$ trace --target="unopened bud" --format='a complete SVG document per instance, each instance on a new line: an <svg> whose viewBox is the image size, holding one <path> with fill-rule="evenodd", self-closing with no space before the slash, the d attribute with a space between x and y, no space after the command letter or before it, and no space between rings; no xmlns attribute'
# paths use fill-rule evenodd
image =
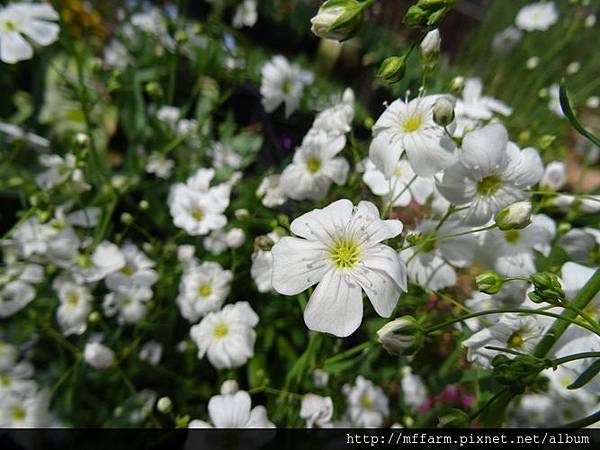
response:
<svg viewBox="0 0 600 450"><path fill-rule="evenodd" d="M442 126L446 126L450 124L454 119L455 115L455 110L456 98L449 96L440 96L435 103L433 109L433 116L434 120L438 125Z"/></svg>
<svg viewBox="0 0 600 450"><path fill-rule="evenodd" d="M423 343L424 339L423 331L421 326L412 316L403 316L388 323L377 331L378 340L386 351L393 355L409 355L414 353L420 349Z"/></svg>
<svg viewBox="0 0 600 450"><path fill-rule="evenodd" d="M311 31L317 36L321 38L342 41L346 40L353 36L358 30L363 20L363 13L364 5L355 0L327 0L321 6L316 16L311 19Z"/></svg>
<svg viewBox="0 0 600 450"><path fill-rule="evenodd" d="M404 76L406 68L406 55L396 56L389 57L384 60L381 65L378 73L378 77L387 83L392 84L397 82L401 80Z"/></svg>
<svg viewBox="0 0 600 450"><path fill-rule="evenodd" d="M531 300L536 303L541 303L546 302L555 305L565 303L566 295L558 278L556 275L548 272L542 272L531 275L529 278L530 283L532 283L534 287L534 291L529 293L528 295Z"/></svg>
<svg viewBox="0 0 600 450"><path fill-rule="evenodd" d="M476 281L478 290L484 293L491 295L498 293L501 289L505 280L501 276L493 271L485 271L476 276Z"/></svg>
<svg viewBox="0 0 600 450"><path fill-rule="evenodd" d="M463 77L459 76L457 76L452 79L449 86L451 93L457 96L461 94L465 85L465 81Z"/></svg>
<svg viewBox="0 0 600 450"><path fill-rule="evenodd" d="M120 219L121 223L122 223L125 225L131 225L133 222L133 216L129 213L125 212L121 214Z"/></svg>
<svg viewBox="0 0 600 450"><path fill-rule="evenodd" d="M498 228L502 231L523 229L528 226L531 222L532 206L530 202L526 201L520 201L510 205L501 210L495 217L495 221Z"/></svg>
<svg viewBox="0 0 600 450"><path fill-rule="evenodd" d="M84 148L88 146L89 144L89 136L84 133L80 132L75 135L75 144L80 148Z"/></svg>
<svg viewBox="0 0 600 450"><path fill-rule="evenodd" d="M173 407L173 404L170 398L165 396L160 398L157 403L157 410L162 413L165 414L171 412Z"/></svg>
<svg viewBox="0 0 600 450"><path fill-rule="evenodd" d="M438 29L435 29L428 32L421 42L420 47L421 53L424 58L428 59L432 58L436 58L440 51L441 41L440 33Z"/></svg>

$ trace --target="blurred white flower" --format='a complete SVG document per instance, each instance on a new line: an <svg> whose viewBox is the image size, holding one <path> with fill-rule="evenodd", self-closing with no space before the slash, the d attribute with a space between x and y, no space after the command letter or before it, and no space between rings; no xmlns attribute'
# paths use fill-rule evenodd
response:
<svg viewBox="0 0 600 450"><path fill-rule="evenodd" d="M115 359L113 351L99 342L88 342L84 349L84 359L87 364L96 369L101 370L109 368L114 364Z"/></svg>
<svg viewBox="0 0 600 450"><path fill-rule="evenodd" d="M280 104L285 103L285 114L287 118L297 109L301 99L304 88L307 84L311 83L313 79L313 74L300 68L300 67L294 64L290 64L286 58L280 55L276 55L262 67L262 82L260 90L262 97L262 104L267 112L273 112Z"/></svg>
<svg viewBox="0 0 600 450"><path fill-rule="evenodd" d="M244 365L254 354L254 346L256 335L254 328L258 323L259 318L247 302L236 302L238 303L225 305L220 311L210 313L204 317L200 323L191 327L190 335L198 348L198 358L201 359L206 354L211 364L218 369L234 368Z"/></svg>
<svg viewBox="0 0 600 450"><path fill-rule="evenodd" d="M255 0L243 0L237 7L234 15L232 23L235 28L241 28L245 26L252 27L256 23L258 16Z"/></svg>
<svg viewBox="0 0 600 450"><path fill-rule="evenodd" d="M77 160L74 154L68 153L64 158L55 154L45 154L40 156L39 161L41 165L48 169L36 176L36 182L42 190L48 191L64 183L69 182L72 189L78 193L86 191L92 187L85 181L83 173L77 165Z"/></svg>
<svg viewBox="0 0 600 450"><path fill-rule="evenodd" d="M103 309L108 318L118 314L118 320L120 324L135 324L145 317L147 310L147 303L153 296L152 290L148 286L133 284L121 284L113 291L105 295L103 303Z"/></svg>
<svg viewBox="0 0 600 450"><path fill-rule="evenodd" d="M153 174L162 179L168 179L171 175L175 163L172 159L168 159L163 155L154 151L149 157L148 161L146 165L145 169L147 173Z"/></svg>
<svg viewBox="0 0 600 450"><path fill-rule="evenodd" d="M233 278L232 272L224 269L216 262L206 261L199 265L191 267L185 271L180 282L179 291L176 301L183 317L193 323L197 322L200 318L210 312L218 310L224 302L230 290L230 285Z"/></svg>
<svg viewBox="0 0 600 450"><path fill-rule="evenodd" d="M544 173L540 182L540 187L547 188L552 190L557 191L561 189L566 185L567 181L566 166L562 161L551 161L546 167Z"/></svg>
<svg viewBox="0 0 600 450"><path fill-rule="evenodd" d="M343 135L332 137L323 131L312 129L305 137L301 146L296 149L292 163L285 168L280 178L280 183L288 197L297 200L311 199L316 200L322 199L327 193L332 183L343 185L346 181L349 169L349 164L344 158L335 156L345 148L346 140Z"/></svg>
<svg viewBox="0 0 600 450"><path fill-rule="evenodd" d="M144 344L140 350L139 355L140 360L144 361L152 365L157 365L160 361L162 356L163 350L163 346L158 341L150 340Z"/></svg>
<svg viewBox="0 0 600 450"><path fill-rule="evenodd" d="M302 397L301 408L299 413L300 417L306 421L306 428L312 428L316 425L320 427L327 427L333 416L333 402L331 397L323 397L310 393L308 393Z"/></svg>
<svg viewBox="0 0 600 450"><path fill-rule="evenodd" d="M322 130L331 135L339 135L348 133L351 129L352 121L354 117L354 93L351 88L346 88L340 98L336 98L334 104L328 108L320 112L316 117L313 122L312 128Z"/></svg>
<svg viewBox="0 0 600 450"><path fill-rule="evenodd" d="M91 255L85 254L81 254L74 259L67 267L76 282L81 283L90 283L104 279L109 274L121 270L126 264L126 260L120 249L113 243L106 241L102 241L95 249Z"/></svg>
<svg viewBox="0 0 600 450"><path fill-rule="evenodd" d="M287 199L287 196L281 184L281 180L280 175L270 175L263 178L257 190L256 194L260 198L263 205L268 208L272 208L284 204Z"/></svg>
<svg viewBox="0 0 600 450"><path fill-rule="evenodd" d="M13 394L0 397L0 427L13 428L44 428L50 425L52 418L49 411L50 393L48 390L42 390L25 397Z"/></svg>
<svg viewBox="0 0 600 450"><path fill-rule="evenodd" d="M494 37L492 43L492 49L499 53L506 53L512 49L521 39L523 34L521 30L513 26L511 26L497 33Z"/></svg>
<svg viewBox="0 0 600 450"><path fill-rule="evenodd" d="M438 185L440 192L451 202L457 205L469 205L465 219L471 225L483 225L505 206L527 197L525 190L537 183L543 175L543 164L537 151L533 148L520 149L513 143L508 141L508 133L502 124L492 124L466 134L459 155L459 162L447 169Z"/></svg>
<svg viewBox="0 0 600 450"><path fill-rule="evenodd" d="M543 31L547 30L558 21L558 14L554 2L548 1L550 2L540 2L527 5L520 9L516 17L515 24L521 29L527 31Z"/></svg>
<svg viewBox="0 0 600 450"><path fill-rule="evenodd" d="M401 292L406 290L406 269L395 251L380 242L394 237L401 233L403 225L399 220L381 220L377 208L371 202L362 201L355 208L351 201L345 199L337 201L322 209L316 209L297 218L291 224L291 230L296 236L282 237L273 248L273 288L283 295L295 295L317 284L304 312L304 320L309 329L333 334L340 337L346 337L355 331L362 321L363 311L362 291L365 291L376 312L383 317L389 317L396 305Z"/></svg>
<svg viewBox="0 0 600 450"><path fill-rule="evenodd" d="M361 376L358 376L354 385L344 385L343 392L346 398L347 408L347 413L351 422L352 426L369 428L382 426L384 419L389 413L389 404L387 396L379 386L374 385L372 381L368 380Z"/></svg>
<svg viewBox="0 0 600 450"><path fill-rule="evenodd" d="M35 4L24 2L20 3L13 3L0 10L0 58L3 62L11 64L21 61L31 59L33 55L33 48L31 44L25 37L40 46L48 46L58 39L60 28L54 21L59 20L59 15L50 4L44 3Z"/></svg>
<svg viewBox="0 0 600 450"><path fill-rule="evenodd" d="M6 284L0 288L0 318L6 318L15 314L27 306L35 297L35 289L29 284L20 280L16 280Z"/></svg>
<svg viewBox="0 0 600 450"><path fill-rule="evenodd" d="M373 139L370 146L369 153L370 159L381 172L388 178L392 176L403 153L406 152L408 160L414 172L420 176L431 176L456 162L456 149L453 141L445 135L444 129L436 124L433 119L433 107L439 96L432 95L416 98L406 103L402 100L398 99L389 105L373 126Z"/></svg>
<svg viewBox="0 0 600 450"><path fill-rule="evenodd" d="M131 243L126 243L119 249L125 260L125 265L117 271L110 273L106 278L106 286L112 290L117 290L123 286L134 286L151 287L158 279L158 274L154 269L155 265L154 261L147 257L145 253L138 249L137 246Z"/></svg>
<svg viewBox="0 0 600 450"><path fill-rule="evenodd" d="M272 232L265 236L260 236L255 240L259 244L252 255L251 275L257 287L258 291L263 293L271 291L273 288L272 284L273 270L273 257L271 251L272 245L279 241L280 237L278 233Z"/></svg>
<svg viewBox="0 0 600 450"><path fill-rule="evenodd" d="M402 375L401 384L403 395L403 402L414 410L418 409L427 399L427 390L421 378L417 375L413 374L409 365L402 368Z"/></svg>
<svg viewBox="0 0 600 450"><path fill-rule="evenodd" d="M93 298L91 292L87 287L74 282L67 277L59 277L54 281L53 286L57 293L60 303L56 313L56 317L59 324L64 335L68 336L72 334L81 335L86 331L88 317L92 310L92 304Z"/></svg>

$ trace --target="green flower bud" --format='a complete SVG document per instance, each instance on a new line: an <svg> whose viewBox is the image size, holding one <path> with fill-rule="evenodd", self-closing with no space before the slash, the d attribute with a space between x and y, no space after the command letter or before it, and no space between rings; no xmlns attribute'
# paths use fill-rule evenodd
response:
<svg viewBox="0 0 600 450"><path fill-rule="evenodd" d="M170 398L165 396L160 398L157 403L157 410L162 413L166 414L172 411L173 405L173 404Z"/></svg>
<svg viewBox="0 0 600 450"><path fill-rule="evenodd" d="M464 88L465 82L464 77L460 76L457 76L452 79L449 86L450 90L453 94L457 96L461 94Z"/></svg>
<svg viewBox="0 0 600 450"><path fill-rule="evenodd" d="M496 214L495 219L496 224L499 229L505 231L522 229L528 226L531 222L532 206L530 202L526 201L521 201L512 204L506 207Z"/></svg>
<svg viewBox="0 0 600 450"><path fill-rule="evenodd" d="M388 323L377 331L378 340L386 351L391 354L396 356L413 354L419 350L423 345L424 337L423 330L420 324L411 316L403 316Z"/></svg>
<svg viewBox="0 0 600 450"><path fill-rule="evenodd" d="M381 65L377 76L387 83L391 84L395 83L399 81L404 77L406 66L406 54L401 56L395 56L389 57L384 60Z"/></svg>
<svg viewBox="0 0 600 450"><path fill-rule="evenodd" d="M501 289L505 280L500 275L493 271L484 271L477 276L476 279L477 286L479 291L492 295L498 293Z"/></svg>
<svg viewBox="0 0 600 450"><path fill-rule="evenodd" d="M454 119L455 115L455 109L456 99L453 97L445 95L440 97L435 103L433 109L433 116L434 120L438 125L442 126L446 126L450 124Z"/></svg>
<svg viewBox="0 0 600 450"><path fill-rule="evenodd" d="M528 295L531 300L536 303L544 303L544 302L555 305L559 305L564 303L566 299L566 295L558 278L556 275L548 272L535 273L529 277L529 282L534 285L534 291L529 293Z"/></svg>
<svg viewBox="0 0 600 450"><path fill-rule="evenodd" d="M331 39L341 41L346 40L356 34L363 20L363 13L364 5L355 0L328 0L322 4L316 16L311 19L311 31L317 36L324 39Z"/></svg>

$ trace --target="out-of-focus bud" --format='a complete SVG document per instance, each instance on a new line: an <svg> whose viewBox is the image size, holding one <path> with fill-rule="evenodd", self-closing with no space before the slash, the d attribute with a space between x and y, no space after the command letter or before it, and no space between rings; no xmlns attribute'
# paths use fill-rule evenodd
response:
<svg viewBox="0 0 600 450"><path fill-rule="evenodd" d="M566 295L558 278L556 275L548 272L542 272L531 275L529 278L530 283L532 283L534 287L534 291L529 293L528 295L531 300L536 303L542 303L544 302L555 305L565 303Z"/></svg>
<svg viewBox="0 0 600 450"><path fill-rule="evenodd" d="M388 323L377 331L378 340L386 351L393 355L409 355L414 353L422 347L424 339L423 329L419 323L411 316L403 316Z"/></svg>
<svg viewBox="0 0 600 450"><path fill-rule="evenodd" d="M417 3L409 8L403 20L406 25L410 27L432 27L436 26L441 22L456 0L419 0Z"/></svg>
<svg viewBox="0 0 600 450"><path fill-rule="evenodd" d="M159 83L155 81L150 81L152 82L148 82L145 86L145 91L152 97L156 98L161 97L163 92L161 87Z"/></svg>
<svg viewBox="0 0 600 450"><path fill-rule="evenodd" d="M395 56L389 57L384 60L381 65L377 76L381 79L387 83L392 84L397 82L401 80L404 76L406 68L406 54L401 56Z"/></svg>
<svg viewBox="0 0 600 450"><path fill-rule="evenodd" d="M237 248L244 244L245 238L245 234L243 230L239 228L233 228L226 234L225 238L227 245L231 248Z"/></svg>
<svg viewBox="0 0 600 450"><path fill-rule="evenodd" d="M88 317L89 322L94 323L96 323L100 321L101 319L101 315L98 311L94 311L90 313Z"/></svg>
<svg viewBox="0 0 600 450"><path fill-rule="evenodd" d="M538 145L537 145L540 150L547 150L556 140L556 136L552 135L546 134L542 136L541 136L539 140L538 141Z"/></svg>
<svg viewBox="0 0 600 450"><path fill-rule="evenodd" d="M485 271L476 276L476 281L478 290L484 293L491 295L498 293L501 289L504 282L504 280L500 275L493 271Z"/></svg>
<svg viewBox="0 0 600 450"><path fill-rule="evenodd" d="M234 211L234 216L235 216L237 220L243 221L250 218L250 212L247 210L249 209L241 208L243 209L238 209Z"/></svg>
<svg viewBox="0 0 600 450"><path fill-rule="evenodd" d="M138 207L141 211L145 211L149 209L149 202L146 200L141 200L138 205Z"/></svg>
<svg viewBox="0 0 600 450"><path fill-rule="evenodd" d="M465 85L465 81L463 76L457 76L452 79L449 86L451 93L457 96L461 95Z"/></svg>
<svg viewBox="0 0 600 450"><path fill-rule="evenodd" d="M545 169L544 173L540 182L540 187L547 188L552 190L557 191L561 189L566 185L567 181L566 167L564 163L560 161L553 161L548 164Z"/></svg>
<svg viewBox="0 0 600 450"><path fill-rule="evenodd" d="M232 379L231 379L224 381L221 387L220 391L221 395L232 395L239 391L239 386L236 380Z"/></svg>
<svg viewBox="0 0 600 450"><path fill-rule="evenodd" d="M422 41L420 45L421 54L422 54L424 58L436 58L440 51L441 41L440 34L438 28L433 30L429 31Z"/></svg>
<svg viewBox="0 0 600 450"><path fill-rule="evenodd" d="M363 13L364 5L356 0L328 0L322 4L316 16L311 19L311 31L317 36L324 39L331 39L341 41L347 40L357 32L363 20Z"/></svg>
<svg viewBox="0 0 600 450"><path fill-rule="evenodd" d="M162 413L166 414L172 411L173 405L172 401L169 397L165 396L166 397L161 397L157 402L157 410Z"/></svg>
<svg viewBox="0 0 600 450"><path fill-rule="evenodd" d="M498 228L502 231L523 229L528 226L531 222L532 206L530 202L526 201L521 201L512 204L506 207L496 214L495 218L495 222Z"/></svg>
<svg viewBox="0 0 600 450"><path fill-rule="evenodd" d="M75 144L80 148L84 148L88 146L90 140L88 135L84 133L80 132L78 132L75 136Z"/></svg>
<svg viewBox="0 0 600 450"><path fill-rule="evenodd" d="M456 100L453 96L444 95L437 99L434 105L433 112L433 116L434 120L438 125L442 126L446 126L450 124L454 119L455 115L455 110Z"/></svg>
<svg viewBox="0 0 600 450"><path fill-rule="evenodd" d="M98 342L91 342L86 344L84 351L84 359L87 364L96 369L101 370L111 367L114 363L115 358L112 350Z"/></svg>
<svg viewBox="0 0 600 450"><path fill-rule="evenodd" d="M122 223L125 225L131 225L133 222L133 217L130 213L126 212L125 212L121 214L120 219L121 223Z"/></svg>

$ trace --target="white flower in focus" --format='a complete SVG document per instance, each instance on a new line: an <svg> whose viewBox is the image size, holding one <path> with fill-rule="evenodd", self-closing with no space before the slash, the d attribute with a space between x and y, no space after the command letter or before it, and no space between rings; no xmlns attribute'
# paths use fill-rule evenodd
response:
<svg viewBox="0 0 600 450"><path fill-rule="evenodd" d="M381 220L377 209L371 202L362 201L355 207L346 199L337 201L322 209L316 209L297 218L291 224L292 237L283 237L273 248L273 288L283 295L295 295L317 284L304 312L304 320L309 329L345 337L354 332L361 324L363 313L362 291L365 291L376 312L383 317L389 317L396 305L401 292L406 290L406 269L395 251L381 242L401 234L403 224L397 220Z"/></svg>
<svg viewBox="0 0 600 450"><path fill-rule="evenodd" d="M565 186L567 182L566 167L564 163L560 161L554 161L549 163L546 167L542 178L540 181L540 187L548 188L554 191L557 191L561 189Z"/></svg>
<svg viewBox="0 0 600 450"><path fill-rule="evenodd" d="M531 353L538 341L543 335L543 330L540 324L533 315L520 315L512 313L508 313L501 316L499 320L491 327L480 330L461 343L467 350L467 361L474 362L485 368L491 368L491 362L496 355L500 353L510 358L515 356L510 354L486 348L490 346L505 348L509 348L522 353Z"/></svg>
<svg viewBox="0 0 600 450"><path fill-rule="evenodd" d="M354 93L351 88L346 88L340 98L336 99L334 104L328 108L320 112L316 117L313 122L312 128L322 130L331 135L339 135L348 133L351 129L352 121L354 117Z"/></svg>
<svg viewBox="0 0 600 450"><path fill-rule="evenodd" d="M385 203L392 202L392 206L408 206L412 201L424 205L433 192L435 185L433 177L420 177L415 174L408 161L403 159L399 160L395 169L391 177L386 178L384 174L376 168L372 162L367 159L363 176L363 181L370 189L374 194L383 198Z"/></svg>
<svg viewBox="0 0 600 450"><path fill-rule="evenodd" d="M263 178L257 190L256 194L260 198L263 205L268 208L273 208L284 204L287 199L287 196L280 182L280 175L270 175Z"/></svg>
<svg viewBox="0 0 600 450"><path fill-rule="evenodd" d="M179 288L179 294L176 300L181 312L182 316L193 323L196 322L203 316L210 312L218 310L224 302L230 290L230 285L233 278L232 272L228 270L224 270L218 263L207 261L200 265L192 267L185 271L182 277Z"/></svg>
<svg viewBox="0 0 600 450"><path fill-rule="evenodd" d="M88 342L84 349L84 359L87 364L96 369L101 370L106 369L112 366L115 360L113 351L99 342Z"/></svg>
<svg viewBox="0 0 600 450"><path fill-rule="evenodd" d="M315 425L322 427L323 426L327 426L330 422L333 416L333 400L329 397L323 397L310 393L302 396L301 408L299 414L302 419L306 420L306 427L311 429Z"/></svg>
<svg viewBox="0 0 600 450"><path fill-rule="evenodd" d="M267 112L273 112L280 104L284 103L285 107L285 116L288 117L297 109L305 86L313 81L313 74L300 68L300 67L294 64L290 64L286 58L280 55L276 55L261 68L262 82L260 90L262 97L262 104Z"/></svg>
<svg viewBox="0 0 600 450"><path fill-rule="evenodd" d="M280 178L280 183L288 197L297 200L311 199L316 200L322 199L327 193L332 183L343 185L346 181L349 169L349 164L344 158L335 156L345 148L346 140L344 136L331 137L323 131L317 130L311 130L305 137L300 147L296 150L292 163L285 168Z"/></svg>
<svg viewBox="0 0 600 450"><path fill-rule="evenodd" d="M249 394L245 391L240 391L229 395L218 395L214 396L209 400L208 407L209 416L213 426L216 428L274 428L275 426L268 418L266 409L261 405L252 408L252 403ZM211 426L205 422L204 424Z"/></svg>
<svg viewBox="0 0 600 450"><path fill-rule="evenodd" d="M383 423L384 419L389 413L389 403L387 397L379 386L375 386L372 381L366 379L361 376L357 376L354 386L348 385L344 385L343 390L347 404L347 412L352 425L356 427L380 427Z"/></svg>
<svg viewBox="0 0 600 450"><path fill-rule="evenodd" d="M256 0L243 0L236 9L233 19L232 23L235 28L241 28L245 26L252 27L256 22L258 17L256 5Z"/></svg>
<svg viewBox="0 0 600 450"><path fill-rule="evenodd" d="M524 6L517 14L515 22L520 29L527 31L544 31L548 29L558 21L558 14L554 2L548 1L550 2L542 2L534 3Z"/></svg>
<svg viewBox="0 0 600 450"><path fill-rule="evenodd" d="M493 229L486 234L481 251L481 258L489 260L489 264L501 275L508 276L529 275L536 272L534 249L547 257L550 253L552 240L556 233L556 225L550 217L542 214L532 216L530 225L524 228L504 231Z"/></svg>
<svg viewBox="0 0 600 450"><path fill-rule="evenodd" d="M175 164L173 160L167 158L163 155L159 153L155 152L150 155L147 163L145 169L147 173L152 174L159 178L163 179L167 179L171 176L172 170Z"/></svg>
<svg viewBox="0 0 600 450"><path fill-rule="evenodd" d="M36 176L36 182L43 191L48 191L68 181L75 192L80 193L90 189L90 185L85 182L83 172L77 166L77 160L74 154L68 153L64 158L55 154L44 154L39 157L39 163L48 169Z"/></svg>
<svg viewBox="0 0 600 450"><path fill-rule="evenodd" d="M73 334L80 335L86 331L88 317L92 310L92 304L93 298L89 289L85 286L75 283L67 278L58 277L52 285L57 292L60 303L56 313L56 317L59 324L64 335L68 336Z"/></svg>
<svg viewBox="0 0 600 450"><path fill-rule="evenodd" d="M520 149L513 143L508 141L507 131L502 124L492 124L466 134L459 155L459 162L446 170L437 188L451 202L457 205L470 205L465 215L465 220L472 225L483 225L504 207L527 197L525 190L537 183L543 175L543 165L537 151L533 148Z"/></svg>
<svg viewBox="0 0 600 450"><path fill-rule="evenodd" d="M414 172L420 176L431 176L456 162L456 155L454 142L446 136L444 130L433 121L433 107L439 96L426 96L416 98L406 103L401 98L390 104L373 126L373 138L369 151L369 158L382 173L388 178L392 176L403 153L406 152L408 160Z"/></svg>
<svg viewBox="0 0 600 450"><path fill-rule="evenodd" d="M54 21L59 20L59 16L52 6L46 3L35 4L25 2L11 4L0 10L0 58L3 62L11 64L21 61L31 59L33 55L33 48L29 40L40 46L48 46L57 40L60 29Z"/></svg>
<svg viewBox="0 0 600 450"><path fill-rule="evenodd" d="M239 367L246 363L254 354L254 346L256 335L254 328L258 324L259 318L247 302L236 302L238 303L225 305L221 311L208 313L200 323L191 327L190 335L198 348L198 358L201 359L206 354L211 364L218 369L222 369Z"/></svg>

